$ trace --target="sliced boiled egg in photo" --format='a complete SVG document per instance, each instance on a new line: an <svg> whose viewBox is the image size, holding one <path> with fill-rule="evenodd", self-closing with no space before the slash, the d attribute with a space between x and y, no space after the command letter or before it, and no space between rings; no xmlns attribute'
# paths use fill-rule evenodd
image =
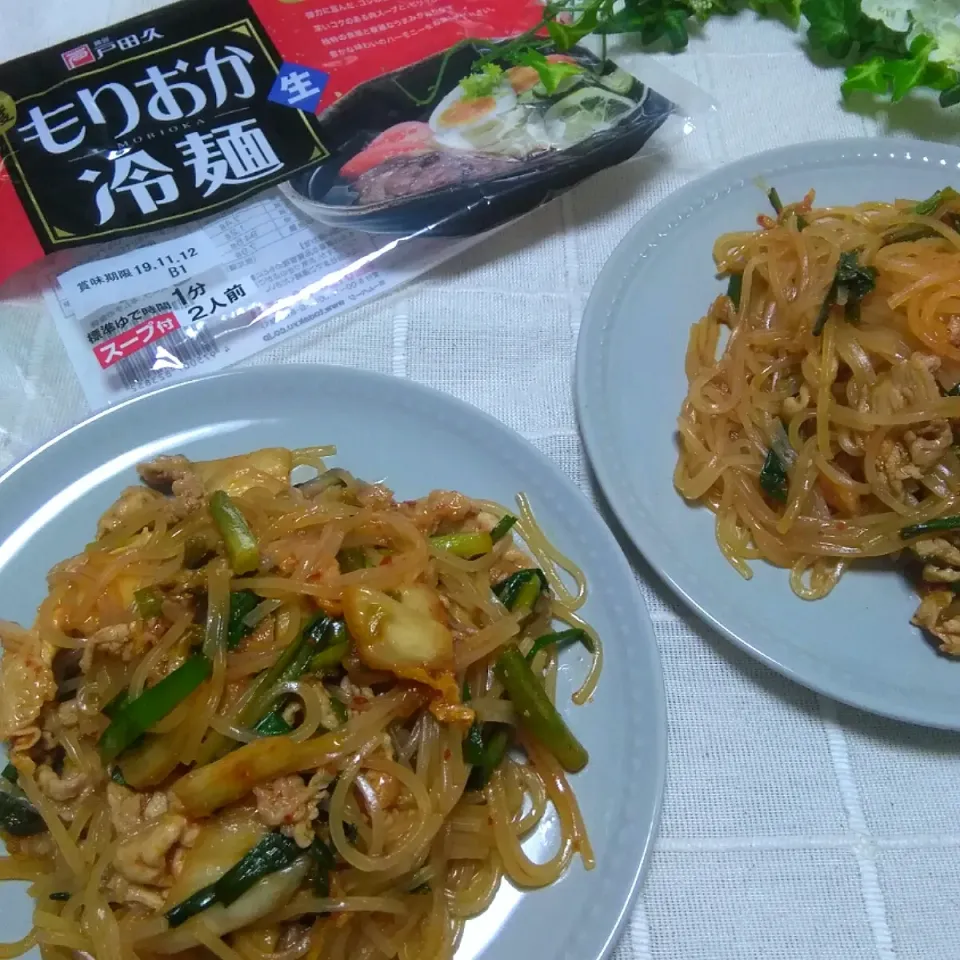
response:
<svg viewBox="0 0 960 960"><path fill-rule="evenodd" d="M505 78L519 98L526 93L531 95L523 98L523 102L544 98L550 95L540 81L539 75L533 67L524 65L509 68L504 74ZM561 79L554 94L564 93L581 81L581 77L573 75ZM575 58L561 54L551 54L546 57L547 63L567 63L578 65Z"/></svg>
<svg viewBox="0 0 960 960"><path fill-rule="evenodd" d="M495 141L501 133L522 121L522 114L518 119L515 115L516 96L509 83L502 83L486 96L470 97L459 84L442 99L430 115L429 126L437 142L451 149L473 151Z"/></svg>
<svg viewBox="0 0 960 960"><path fill-rule="evenodd" d="M511 86L515 94L519 95L533 88L539 81L539 76L537 72L533 67L527 66L515 66L508 69L505 73L505 78Z"/></svg>

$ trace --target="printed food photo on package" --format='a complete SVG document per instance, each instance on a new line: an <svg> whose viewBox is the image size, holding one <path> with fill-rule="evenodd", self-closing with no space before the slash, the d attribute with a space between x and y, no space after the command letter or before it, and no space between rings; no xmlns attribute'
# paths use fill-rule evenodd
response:
<svg viewBox="0 0 960 960"><path fill-rule="evenodd" d="M303 210L323 222L374 232L397 233L424 231L457 236L487 229L535 206L587 176L634 155L668 116L673 105L622 69L578 46L562 54L548 47L536 51L505 45L454 47L394 72L366 82L322 112L320 122L333 133L326 141L336 144L334 155L318 167L293 178L285 191ZM334 130L350 134L341 144Z"/></svg>

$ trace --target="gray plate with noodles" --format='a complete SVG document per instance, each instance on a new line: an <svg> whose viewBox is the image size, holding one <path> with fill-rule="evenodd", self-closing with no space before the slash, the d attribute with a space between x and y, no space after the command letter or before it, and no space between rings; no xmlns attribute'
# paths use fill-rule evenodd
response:
<svg viewBox="0 0 960 960"><path fill-rule="evenodd" d="M173 386L101 413L41 448L0 478L0 597L4 646L0 724L22 749L0 790L0 822L12 857L0 860L0 878L35 881L36 908L22 884L0 884L6 940L47 943L120 960L134 941L140 958L167 955L197 942L226 960L246 946L267 957L451 957L474 957L599 959L609 953L637 895L659 817L666 750L664 699L656 644L630 569L590 503L548 460L503 425L461 402L400 379L337 367L287 366L230 373ZM579 707L572 699L598 661L589 630L559 647L534 641L580 616L601 638L604 661L593 696ZM168 453L190 458L164 462L104 518L126 488L138 483L136 465ZM498 517L524 493L536 519L517 506L519 522L505 535ZM472 703L483 723L469 760L463 744ZM572 599L580 590L562 553L586 578L586 603ZM522 882L491 888L501 862ZM451 914L481 906L493 901L464 925ZM589 843L580 839L571 795L577 800ZM209 462L263 449L274 451L237 461ZM547 585L522 573L532 565L545 571ZM436 489L460 494L411 503ZM510 747L496 756L499 733Z"/></svg>
<svg viewBox="0 0 960 960"><path fill-rule="evenodd" d="M956 437L960 408L954 389L960 376L950 288L960 277L955 196L917 208L917 203L960 181L960 149L931 143L874 139L802 144L750 157L720 169L674 193L635 226L606 264L588 301L577 354L577 399L580 424L596 476L623 526L657 572L701 616L752 655L802 684L852 705L909 722L960 730L959 606L950 585L960 574L952 562L956 533L914 524L960 515ZM718 298L728 290L728 276L718 276L715 251L741 279L742 313ZM765 193L775 187L783 209L778 221L776 215ZM680 483L689 499L680 496L673 480L682 450ZM817 191L812 213L800 204L810 189ZM684 442L677 432L683 408ZM691 351L691 329L701 323Z"/></svg>

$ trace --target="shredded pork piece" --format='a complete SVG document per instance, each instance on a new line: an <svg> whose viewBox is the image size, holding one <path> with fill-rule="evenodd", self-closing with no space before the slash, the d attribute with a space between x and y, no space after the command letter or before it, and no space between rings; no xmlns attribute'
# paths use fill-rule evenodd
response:
<svg viewBox="0 0 960 960"><path fill-rule="evenodd" d="M147 798L143 808L143 817L147 820L153 820L167 813L169 809L169 804L168 799L165 793L158 791Z"/></svg>
<svg viewBox="0 0 960 960"><path fill-rule="evenodd" d="M162 816L171 810L172 805L167 794L162 791L150 792L138 792L109 780L106 786L106 794L107 804L115 830L121 837L136 833L147 823Z"/></svg>
<svg viewBox="0 0 960 960"><path fill-rule="evenodd" d="M881 443L877 466L878 472L885 477L888 486L893 495L899 498L903 496L905 488L904 481L912 479L917 480L923 478L923 472L910 458L909 452L903 442L888 437Z"/></svg>
<svg viewBox="0 0 960 960"><path fill-rule="evenodd" d="M64 802L75 799L90 787L90 777L82 771L65 766L63 773L59 777L50 766L43 764L38 767L36 773L37 783L40 789L45 795L58 802Z"/></svg>
<svg viewBox="0 0 960 960"><path fill-rule="evenodd" d="M4 835L4 843L9 854L34 859L49 859L55 856L58 849L56 844L49 832L43 832L35 835L24 837L17 837L10 835Z"/></svg>
<svg viewBox="0 0 960 960"><path fill-rule="evenodd" d="M162 455L151 461L137 465L137 470L142 480L150 487L162 493L172 494L170 506L173 513L179 520L203 507L205 502L205 492L203 483L191 462L181 455Z"/></svg>
<svg viewBox="0 0 960 960"><path fill-rule="evenodd" d="M403 793L402 783L396 778L385 772L370 769L365 771L357 779L362 782L359 793L361 798L363 807L367 808L369 801L367 795L368 789L373 796L379 809L385 812L397 805ZM388 753L388 758L392 759Z"/></svg>
<svg viewBox="0 0 960 960"><path fill-rule="evenodd" d="M949 317L947 321L948 337L951 344L956 347L960 347L960 315L954 314Z"/></svg>
<svg viewBox="0 0 960 960"><path fill-rule="evenodd" d="M64 727L71 728L79 726L81 719L79 705L75 698L56 705L55 713L57 722Z"/></svg>
<svg viewBox="0 0 960 960"><path fill-rule="evenodd" d="M434 535L443 529L459 525L469 518L476 515L478 511L472 500L455 491L436 490L431 492L427 497L401 504L401 509L419 530L428 535Z"/></svg>
<svg viewBox="0 0 960 960"><path fill-rule="evenodd" d="M188 850L196 843L201 831L200 823L188 823L181 836L180 841L169 859L171 875L174 879L178 879L183 870Z"/></svg>
<svg viewBox="0 0 960 960"><path fill-rule="evenodd" d="M393 492L382 483L362 485L356 496L358 503L362 506L377 510L385 510L395 505Z"/></svg>
<svg viewBox="0 0 960 960"><path fill-rule="evenodd" d="M118 873L114 873L106 885L106 889L112 901L118 903L137 904L146 907L150 910L156 912L162 911L165 905L165 895L161 890L149 888L145 886L130 882Z"/></svg>
<svg viewBox="0 0 960 960"><path fill-rule="evenodd" d="M929 583L945 583L950 584L960 582L960 570L953 567L945 567L934 564L926 564L922 570L922 578Z"/></svg>
<svg viewBox="0 0 960 960"><path fill-rule="evenodd" d="M351 715L364 711L374 698L374 694L371 688L358 686L351 681L348 676L344 676L340 682L339 687L346 697L346 705Z"/></svg>
<svg viewBox="0 0 960 960"><path fill-rule="evenodd" d="M899 412L921 403L940 397L940 390L933 374L939 363L939 359L916 351L906 362L896 364L878 378L869 391L869 409L874 412L887 414Z"/></svg>
<svg viewBox="0 0 960 960"><path fill-rule="evenodd" d="M142 808L140 795L127 788L111 781L107 783L106 788L107 803L114 829L121 837L134 832L139 828L142 822Z"/></svg>
<svg viewBox="0 0 960 960"><path fill-rule="evenodd" d="M155 621L134 621L136 622L114 624L97 629L85 642L80 662L80 668L83 673L88 673L92 667L95 658L99 653L119 657L126 663L139 659L160 638L150 627Z"/></svg>
<svg viewBox="0 0 960 960"><path fill-rule="evenodd" d="M943 455L953 445L953 431L949 421L942 419L934 420L915 431L909 430L905 432L904 437L912 462L919 468L929 468L938 462Z"/></svg>
<svg viewBox="0 0 960 960"><path fill-rule="evenodd" d="M952 590L934 590L924 595L911 621L915 625L925 629L938 640L940 651L947 655L960 657L960 616L950 616L946 614L956 598Z"/></svg>
<svg viewBox="0 0 960 960"><path fill-rule="evenodd" d="M520 570L529 568L531 564L530 557L516 547L511 545L499 556L496 562L489 570L490 585L495 585Z"/></svg>
<svg viewBox="0 0 960 960"><path fill-rule="evenodd" d="M175 494L174 483L186 483L190 486L190 478L199 479L196 475L193 465L187 458L181 455L161 455L151 461L142 463L137 466L137 471L142 480L148 487L165 494Z"/></svg>
<svg viewBox="0 0 960 960"><path fill-rule="evenodd" d="M919 367L923 367L932 374L937 372L940 368L942 364L942 358L934 354L916 351L910 356L910 362Z"/></svg>
<svg viewBox="0 0 960 960"><path fill-rule="evenodd" d="M129 882L154 886L168 886L174 881L166 857L179 841L187 825L186 817L168 813L162 816L119 846L114 857L113 866L120 875Z"/></svg>
<svg viewBox="0 0 960 960"><path fill-rule="evenodd" d="M922 577L925 581L933 583L951 583L960 581L960 549L948 536L917 540L909 546L911 552L924 562Z"/></svg>
<svg viewBox="0 0 960 960"><path fill-rule="evenodd" d="M321 704L320 721L324 729L329 730L335 730L340 724L339 719L332 706L331 696L321 682L313 687L317 692Z"/></svg>
<svg viewBox="0 0 960 960"><path fill-rule="evenodd" d="M311 822L318 817L319 794L324 787L312 780L306 785L298 774L278 778L253 788L257 803L257 813L263 823L271 827L280 827L283 833L293 838L301 848L309 847L315 837Z"/></svg>
<svg viewBox="0 0 960 960"><path fill-rule="evenodd" d="M81 669L83 673L89 672L92 666L94 656L99 652L114 655L123 655L129 641L134 633L134 625L130 623L122 623L104 627L98 630L86 640L81 661ZM133 657L131 653L123 658L128 661Z"/></svg>
<svg viewBox="0 0 960 960"><path fill-rule="evenodd" d="M277 541L263 550L263 557L285 575L318 583L339 576L339 566L333 557L319 558L315 557L315 543L307 538L296 536Z"/></svg>

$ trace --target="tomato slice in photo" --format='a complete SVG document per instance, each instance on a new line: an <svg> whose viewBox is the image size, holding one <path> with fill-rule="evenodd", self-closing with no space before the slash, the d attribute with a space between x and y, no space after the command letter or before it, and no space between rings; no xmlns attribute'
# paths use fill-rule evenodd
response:
<svg viewBox="0 0 960 960"><path fill-rule="evenodd" d="M428 152L436 148L432 133L427 123L416 121L408 121L394 125L375 137L368 146L345 163L340 170L341 176L350 179L354 179L371 169L396 156Z"/></svg>

